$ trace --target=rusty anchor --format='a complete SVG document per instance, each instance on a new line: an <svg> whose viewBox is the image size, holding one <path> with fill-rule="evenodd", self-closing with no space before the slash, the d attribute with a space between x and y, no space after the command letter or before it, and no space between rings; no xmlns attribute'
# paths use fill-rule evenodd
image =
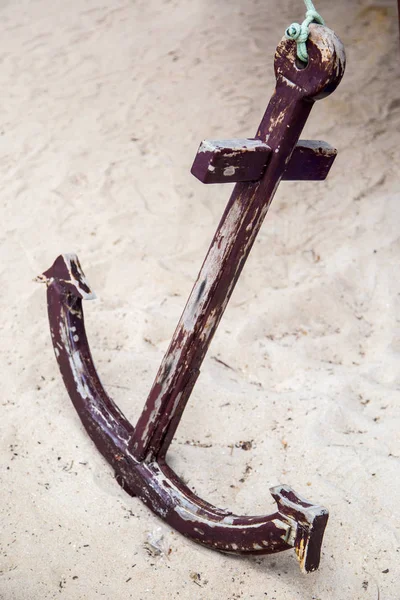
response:
<svg viewBox="0 0 400 600"><path fill-rule="evenodd" d="M84 426L98 449L114 469L118 481L129 494L139 497L150 509L171 526L198 543L223 552L239 554L263 554L280 552L294 547L303 570L307 573L318 568L323 535L328 519L328 510L306 500L285 484L269 490L277 504L276 512L267 516L237 516L229 511L215 507L193 494L166 463L166 454L198 376L201 364L277 188L281 180L321 180L326 178L337 152L324 142L299 142L299 137L316 100L326 97L335 90L344 73L345 57L343 46L334 33L324 26L312 24L308 43L309 61L305 68L296 60L296 43L285 38L278 45L275 58L276 88L254 139L205 142L201 144L192 168L193 174L204 183L237 182L190 296L137 424L133 427L103 388L93 362L84 326L82 300L91 299L93 295L75 255L61 255L41 277L47 284L48 313L54 350L65 385Z"/></svg>

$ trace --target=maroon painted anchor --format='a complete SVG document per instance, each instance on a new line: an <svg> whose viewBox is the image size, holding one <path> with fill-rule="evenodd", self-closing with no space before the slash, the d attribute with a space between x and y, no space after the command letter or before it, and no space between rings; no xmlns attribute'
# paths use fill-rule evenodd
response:
<svg viewBox="0 0 400 600"><path fill-rule="evenodd" d="M48 287L48 311L55 354L68 392L89 435L115 471L118 482L132 495L136 495L167 523L196 542L223 552L261 554L283 551L294 547L304 571L314 571L319 565L321 544L328 517L327 509L304 499L287 486L280 485L270 490L277 504L276 512L267 516L237 516L227 510L216 508L193 494L169 467L165 457L199 373L201 364L281 179L325 179L337 152L325 143L298 141L315 100L325 97L335 90L343 75L345 61L343 45L331 30L316 24L310 26L309 61L304 69L297 63L295 42L284 38L278 45L275 58L276 88L254 139L201 143L192 171L203 182L237 182L157 376L136 427L132 426L103 388L92 360L84 325L82 301L93 296L75 255L61 255L42 277Z"/></svg>

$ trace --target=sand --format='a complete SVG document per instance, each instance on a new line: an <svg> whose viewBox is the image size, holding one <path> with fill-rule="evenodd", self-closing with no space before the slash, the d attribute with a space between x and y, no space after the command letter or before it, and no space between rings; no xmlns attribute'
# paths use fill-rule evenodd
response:
<svg viewBox="0 0 400 600"><path fill-rule="evenodd" d="M0 596L2 600L93 599L134 599L399 600L400 331L399 238L400 198L398 178L399 163L400 97L397 17L395 1L317 2L317 7L346 45L349 68L336 94L316 105L304 135L336 145L340 153L326 183L282 183L203 366L202 373L170 451L170 463L198 493L214 503L240 513L263 514L274 507L268 488L283 482L331 510L319 572L302 576L293 552L251 559L229 557L203 549L175 533L117 485L110 470L86 435L64 389L52 351L47 321L44 287L32 281L62 252L76 251L98 299L85 305L88 331L96 363L105 386L132 422L136 421L228 197L231 185L204 187L188 172L201 138L252 137L274 87L272 54L288 23L303 16L302 2L194 0L82 1L0 1L0 35L1 332ZM161 548L152 553L149 540Z"/></svg>

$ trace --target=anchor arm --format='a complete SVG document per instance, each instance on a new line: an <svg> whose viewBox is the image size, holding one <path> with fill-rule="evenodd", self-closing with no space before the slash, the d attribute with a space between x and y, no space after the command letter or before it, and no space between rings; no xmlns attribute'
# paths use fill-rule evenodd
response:
<svg viewBox="0 0 400 600"><path fill-rule="evenodd" d="M55 355L66 387L77 412L90 436L102 454L114 467L119 455L125 451L134 429L104 389L94 365L86 335L82 305L82 299L93 299L95 296L89 288L77 257L72 254L65 254L58 257L52 266L40 278L47 283L47 299L50 328Z"/></svg>
<svg viewBox="0 0 400 600"><path fill-rule="evenodd" d="M270 490L279 507L276 512L266 516L240 516L216 507L196 496L181 480L163 459L139 462L129 450L129 443L134 429L106 392L97 373L91 354L85 330L81 299L92 299L93 295L82 272L78 258L74 255L61 255L41 278L47 285L49 319L55 355L67 389L82 422L97 448L113 467L117 481L130 495L139 495L148 507L182 534L207 547L229 553L250 554L271 554L295 547L302 569L307 572L317 568L322 539L327 517L317 522L316 517L328 513L323 507L314 506L302 499L290 488L282 486Z"/></svg>

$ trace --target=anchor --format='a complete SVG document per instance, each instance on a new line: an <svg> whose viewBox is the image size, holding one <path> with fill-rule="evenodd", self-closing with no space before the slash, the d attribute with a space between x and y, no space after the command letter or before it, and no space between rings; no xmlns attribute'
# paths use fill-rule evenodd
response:
<svg viewBox="0 0 400 600"><path fill-rule="evenodd" d="M83 424L98 449L114 469L117 481L131 496L137 496L155 513L172 527L191 539L212 549L235 554L268 554L295 548L303 572L309 572L318 568L323 537L328 518L328 510L303 498L288 486L280 485L269 489L278 507L275 513L265 516L238 516L227 510L215 507L194 494L167 464L166 455L200 371L202 362L278 186L281 180L325 180L337 151L324 142L299 141L299 137L316 100L326 97L336 89L344 73L345 56L342 44L332 30L317 24L311 24L308 45L309 58L306 67L297 61L295 41L285 38L278 45L275 57L276 88L254 139L202 142L192 168L192 173L204 183L236 182L235 186L156 378L136 427L132 426L102 386L92 358L85 330L82 302L94 297L75 254L60 255L40 279L47 284L48 313L54 350L65 385Z"/></svg>

